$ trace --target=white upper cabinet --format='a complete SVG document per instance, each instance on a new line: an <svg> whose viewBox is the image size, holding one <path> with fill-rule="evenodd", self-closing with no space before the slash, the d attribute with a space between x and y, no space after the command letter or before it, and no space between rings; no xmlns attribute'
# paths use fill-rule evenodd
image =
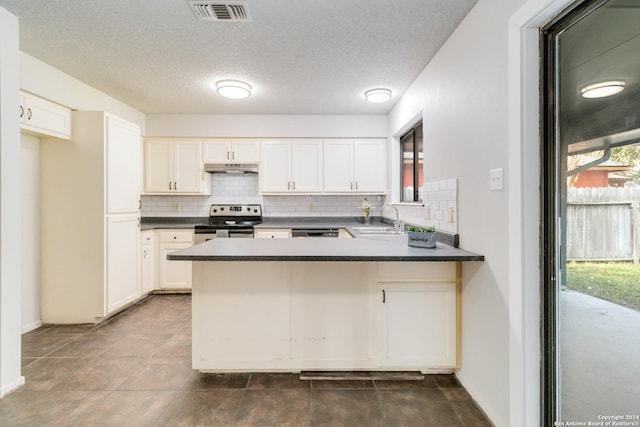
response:
<svg viewBox="0 0 640 427"><path fill-rule="evenodd" d="M19 113L21 128L28 133L32 133L39 136L51 136L67 140L71 139L71 110L67 108L33 95L27 93L21 92L21 104L19 108Z"/></svg>
<svg viewBox="0 0 640 427"><path fill-rule="evenodd" d="M308 141L263 141L262 146L262 157L260 167L260 190L263 194L268 193L317 193L322 191L322 140L310 140Z"/></svg>
<svg viewBox="0 0 640 427"><path fill-rule="evenodd" d="M370 193L386 193L387 170L386 157L386 139L368 139L348 140L336 139L324 141L324 183L323 188L325 193L343 193L347 192Z"/></svg>
<svg viewBox="0 0 640 427"><path fill-rule="evenodd" d="M353 169L353 161L354 153L353 141L349 140L328 140L324 142L324 192L349 192L354 190Z"/></svg>
<svg viewBox="0 0 640 427"><path fill-rule="evenodd" d="M107 184L107 212L111 214L116 213L136 212L139 207L139 188L137 184L139 176L139 164L140 134L139 127L116 117L107 114L106 118Z"/></svg>
<svg viewBox="0 0 640 427"><path fill-rule="evenodd" d="M387 177L386 173L387 169L386 156L386 140L354 140L354 173L355 191L362 192L384 192L386 189Z"/></svg>
<svg viewBox="0 0 640 427"><path fill-rule="evenodd" d="M260 161L260 144L258 141L246 140L203 140L203 159L204 163L227 163L231 162L240 163L256 163Z"/></svg>
<svg viewBox="0 0 640 427"><path fill-rule="evenodd" d="M200 140L146 139L145 144L145 193L152 194L211 194L210 176L204 172L202 157L202 144Z"/></svg>

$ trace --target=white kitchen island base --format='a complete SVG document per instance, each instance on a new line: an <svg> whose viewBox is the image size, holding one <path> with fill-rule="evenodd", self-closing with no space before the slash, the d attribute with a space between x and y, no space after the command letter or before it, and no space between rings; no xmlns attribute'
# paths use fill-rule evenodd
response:
<svg viewBox="0 0 640 427"><path fill-rule="evenodd" d="M193 368L205 372L298 372L302 370L418 370L424 373L452 373L459 364L459 314L460 270L458 262L356 262L322 261L195 261L193 265Z"/></svg>

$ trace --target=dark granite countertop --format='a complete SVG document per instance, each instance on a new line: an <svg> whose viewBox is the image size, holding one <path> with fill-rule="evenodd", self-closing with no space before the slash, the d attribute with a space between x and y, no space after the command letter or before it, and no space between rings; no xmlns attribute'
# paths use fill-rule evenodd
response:
<svg viewBox="0 0 640 427"><path fill-rule="evenodd" d="M407 245L407 235L393 235L389 236L362 236L358 238L302 238L280 239L214 239L198 245L171 253L166 258L170 260L203 261L364 261L401 261L406 262L437 261L484 261L484 256L440 243L433 249L411 247Z"/></svg>

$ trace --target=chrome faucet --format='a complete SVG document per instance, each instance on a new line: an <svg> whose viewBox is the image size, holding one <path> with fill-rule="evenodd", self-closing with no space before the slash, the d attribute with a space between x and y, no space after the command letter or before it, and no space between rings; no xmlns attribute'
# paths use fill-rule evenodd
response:
<svg viewBox="0 0 640 427"><path fill-rule="evenodd" d="M398 231L404 231L402 222L399 219L399 212L396 206L388 203L383 205L380 209L380 213L382 217L382 215L385 207L390 207L394 209L396 215L396 219L393 224L395 230Z"/></svg>

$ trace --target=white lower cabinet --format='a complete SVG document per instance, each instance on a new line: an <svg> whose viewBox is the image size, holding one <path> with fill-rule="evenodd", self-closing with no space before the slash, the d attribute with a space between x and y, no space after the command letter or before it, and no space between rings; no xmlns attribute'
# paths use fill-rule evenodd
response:
<svg viewBox="0 0 640 427"><path fill-rule="evenodd" d="M107 281L107 299L107 313L111 313L130 302L135 301L140 295L139 245L138 214L126 214L124 215L108 215L107 220Z"/></svg>
<svg viewBox="0 0 640 427"><path fill-rule="evenodd" d="M454 262L308 262L221 261L194 263L193 292L193 368L203 371L238 370L250 371L351 370L419 370L426 373L453 372L457 366L457 270Z"/></svg>
<svg viewBox="0 0 640 427"><path fill-rule="evenodd" d="M159 289L190 289L192 284L192 262L188 261L171 261L167 260L167 255L178 250L193 246L193 230L163 230L158 232L159 279Z"/></svg>
<svg viewBox="0 0 640 427"><path fill-rule="evenodd" d="M153 230L149 230L141 232L140 260L141 270L141 290L142 294L146 294L155 289L155 252L154 247L155 242Z"/></svg>
<svg viewBox="0 0 640 427"><path fill-rule="evenodd" d="M381 312L381 362L382 366L405 367L449 367L454 368L456 364L456 324L455 283L386 283L380 288L384 299Z"/></svg>
<svg viewBox="0 0 640 427"><path fill-rule="evenodd" d="M455 368L457 364L457 327L456 278L455 263L380 263L378 270L378 298L380 302L380 364L384 367L401 367L425 370L432 369Z"/></svg>
<svg viewBox="0 0 640 427"><path fill-rule="evenodd" d="M291 238L291 229L258 229L254 231L254 238Z"/></svg>

